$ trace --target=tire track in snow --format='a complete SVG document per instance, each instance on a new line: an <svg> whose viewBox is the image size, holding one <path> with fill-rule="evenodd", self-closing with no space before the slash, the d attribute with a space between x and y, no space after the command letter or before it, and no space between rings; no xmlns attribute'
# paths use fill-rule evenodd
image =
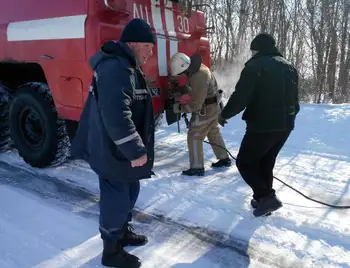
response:
<svg viewBox="0 0 350 268"><path fill-rule="evenodd" d="M96 195L83 188L80 188L54 177L43 175L45 174L36 174L0 161L0 172L2 179L0 184L8 185L31 192L51 202L77 214L85 217L98 219L98 199ZM253 259L258 262L273 267L279 267L278 264L285 263L284 267L295 267L295 262L289 263L283 256L275 256L267 252L261 252L258 250L250 249L251 253L247 255L247 243L228 236L222 233L209 230L205 228L197 227L190 227L185 224L178 222L164 216L155 214L149 214L139 210L136 208L133 212L140 224L149 224L153 221L155 221L184 230L198 238L201 241L211 244L219 249L228 250L235 252L241 256L245 260L249 262L249 259Z"/></svg>

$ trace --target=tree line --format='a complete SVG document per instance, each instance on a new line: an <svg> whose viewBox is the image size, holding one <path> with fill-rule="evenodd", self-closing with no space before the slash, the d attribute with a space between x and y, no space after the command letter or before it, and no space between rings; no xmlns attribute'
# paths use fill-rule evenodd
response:
<svg viewBox="0 0 350 268"><path fill-rule="evenodd" d="M221 78L227 75L238 77L243 64L249 57L249 45L254 36L261 32L268 32L276 38L278 48L284 56L296 66L300 75L300 98L302 102L325 103L343 103L350 102L350 0L193 0L193 7L205 12L206 21L211 47L211 54L212 64L218 74L222 74ZM223 82L230 83L227 79Z"/></svg>

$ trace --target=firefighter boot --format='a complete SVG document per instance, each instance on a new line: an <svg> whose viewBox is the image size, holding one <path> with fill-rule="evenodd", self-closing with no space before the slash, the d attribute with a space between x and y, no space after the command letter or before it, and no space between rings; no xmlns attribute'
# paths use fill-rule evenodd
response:
<svg viewBox="0 0 350 268"><path fill-rule="evenodd" d="M141 267L141 263L139 259L135 256L125 251L124 250L119 243L117 244L108 241L103 241L103 247L102 258L101 262L103 266L109 267L126 268L137 268Z"/></svg>
<svg viewBox="0 0 350 268"><path fill-rule="evenodd" d="M253 215L256 217L266 216L270 213L277 210L283 206L281 201L279 200L275 194L276 193L273 193L259 200L257 208L253 211Z"/></svg>
<svg viewBox="0 0 350 268"><path fill-rule="evenodd" d="M182 172L182 175L191 176L204 176L204 168L191 168Z"/></svg>
<svg viewBox="0 0 350 268"><path fill-rule="evenodd" d="M230 167L231 165L231 160L228 158L224 159L221 159L215 163L212 163L212 167L214 168L225 167Z"/></svg>
<svg viewBox="0 0 350 268"><path fill-rule="evenodd" d="M125 228L125 231L124 236L122 240L120 240L120 243L122 247L129 246L141 246L147 244L148 240L148 239L146 236L142 235L138 235L133 232L134 228L131 224L127 224Z"/></svg>

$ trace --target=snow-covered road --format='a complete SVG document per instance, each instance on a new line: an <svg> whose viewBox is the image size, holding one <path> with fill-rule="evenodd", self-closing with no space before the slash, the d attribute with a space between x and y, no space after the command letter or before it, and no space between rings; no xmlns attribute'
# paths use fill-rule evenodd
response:
<svg viewBox="0 0 350 268"><path fill-rule="evenodd" d="M98 204L93 196L78 188L71 187L58 179L50 178L44 175L32 174L27 171L0 162L0 268L54 268L83 267L87 268L100 267L100 257L102 246L98 231ZM228 267L265 267L262 263L250 259L246 254L241 255L230 248L214 244L209 241L203 241L199 236L187 231L179 225L158 221L153 218L140 213L137 217L136 230L144 233L149 236L150 242L144 247L127 249L140 257L143 263L142 267L157 268L198 268L211 267L215 268ZM271 267L270 262L266 267Z"/></svg>
<svg viewBox="0 0 350 268"><path fill-rule="evenodd" d="M240 176L235 166L215 171L208 166L214 158L211 148L205 143L205 153L207 173L205 177L182 177L180 171L188 167L188 160L185 127L182 121L182 134L177 134L176 125L169 127L163 125L156 134L156 153L155 170L156 176L149 180L142 181L140 196L136 204L138 210L160 218L157 222L151 217L147 217L146 224L139 225L152 237L151 243L144 248L134 249L143 259L146 267L252 267L263 267L262 262L269 267L303 267L350 268L350 210L337 210L309 201L275 180L274 186L285 207L266 219L254 218L250 207L251 191ZM276 176L309 196L325 202L341 205L350 205L350 148L349 143L350 123L350 105L302 105L301 110L296 123L296 127L277 160L275 171ZM38 169L28 166L15 151L0 154L0 162L6 166L7 186L24 188L31 193L47 199L42 204L50 200L59 208L71 212L64 214L71 220L78 215L82 217L79 232L84 232L84 228L92 228L94 233L85 237L85 241L97 235L97 208L94 200L98 197L98 184L96 176L85 162L77 161L69 161L57 167ZM237 115L222 130L225 141L232 154L236 156L245 128L244 122ZM16 207L0 192L1 207L10 204L10 213ZM77 246L84 241L72 242ZM85 218L92 220L94 227ZM159 231L154 231L159 224ZM26 200L18 199L26 204ZM160 261L154 265L152 261Z"/></svg>

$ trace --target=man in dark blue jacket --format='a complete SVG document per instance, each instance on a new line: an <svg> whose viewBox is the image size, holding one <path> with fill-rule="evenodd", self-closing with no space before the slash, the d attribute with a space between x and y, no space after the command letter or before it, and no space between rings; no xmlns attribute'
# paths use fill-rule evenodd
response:
<svg viewBox="0 0 350 268"><path fill-rule="evenodd" d="M256 36L250 46L254 56L246 63L236 87L227 104L222 111L219 121L221 125L225 124L226 120L236 115L245 109L242 119L246 121L247 127L237 158L236 165L242 177L253 190L253 198L251 204L254 209L253 214L257 217L267 215L283 206L276 196L273 187L273 170L277 156L287 140L294 126L296 116L299 111L298 88L298 72L281 54L276 47L274 38L270 35L264 33Z"/></svg>
<svg viewBox="0 0 350 268"><path fill-rule="evenodd" d="M151 94L147 86L141 67L152 54L152 48L156 43L156 39L149 25L141 19L134 19L127 24L122 33L119 42L110 41L105 43L101 49L89 61L94 73L89 95L82 113L77 133L72 145L72 157L84 159L98 175L100 191L100 231L104 246L102 258L102 264L109 267L125 267L132 268L141 266L140 260L135 256L124 251L123 247L129 245L134 246L147 244L147 237L133 233L131 223L131 212L139 195L141 179L151 178L154 159L154 127L153 110Z"/></svg>

